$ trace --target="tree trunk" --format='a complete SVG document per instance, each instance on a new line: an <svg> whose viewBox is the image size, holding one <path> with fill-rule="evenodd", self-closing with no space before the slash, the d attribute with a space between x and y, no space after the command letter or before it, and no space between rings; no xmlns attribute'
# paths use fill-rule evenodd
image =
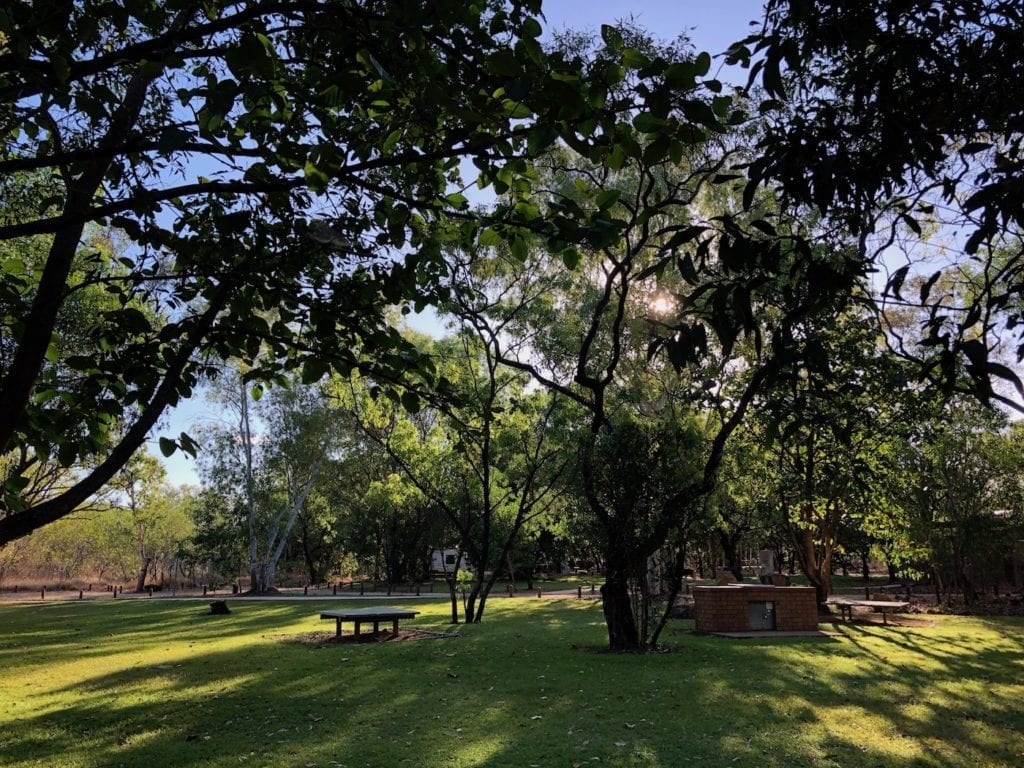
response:
<svg viewBox="0 0 1024 768"><path fill-rule="evenodd" d="M676 545L671 573L669 593L667 603L663 613L648 643L649 647L653 649L657 647L657 643L671 613L682 587L687 551L685 539Z"/></svg>
<svg viewBox="0 0 1024 768"><path fill-rule="evenodd" d="M640 649L639 635L628 590L628 581L623 577L609 575L601 589L604 615L608 631L610 650L624 651Z"/></svg>
<svg viewBox="0 0 1024 768"><path fill-rule="evenodd" d="M136 582L135 593L142 593L145 589L145 583L151 562L151 558L147 556L144 556L141 563Z"/></svg>
<svg viewBox="0 0 1024 768"><path fill-rule="evenodd" d="M454 580L448 580L451 609L451 624L455 625L459 624L459 610L457 590Z"/></svg>
<svg viewBox="0 0 1024 768"><path fill-rule="evenodd" d="M742 583L743 579L742 565L738 553L739 536L723 532L719 532L719 541L728 569L735 577L737 582Z"/></svg>
<svg viewBox="0 0 1024 768"><path fill-rule="evenodd" d="M609 649L618 651L641 650L641 643L632 601L629 592L629 571L626 565L628 558L627 553L609 551L606 560L606 582L601 588L603 610L609 637ZM617 550L625 547L621 540L611 540L608 548Z"/></svg>
<svg viewBox="0 0 1024 768"><path fill-rule="evenodd" d="M302 547L304 560L306 565L309 582L319 584L320 580L318 570L312 550L309 544L309 527L305 518L300 518L302 537Z"/></svg>

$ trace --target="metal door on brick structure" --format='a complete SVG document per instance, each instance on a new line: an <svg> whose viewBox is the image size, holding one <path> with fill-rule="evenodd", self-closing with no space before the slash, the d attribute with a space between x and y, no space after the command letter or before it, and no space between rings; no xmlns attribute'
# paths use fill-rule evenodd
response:
<svg viewBox="0 0 1024 768"><path fill-rule="evenodd" d="M775 630L775 607L774 602L758 602L749 602L747 611L749 628L753 631L762 630Z"/></svg>

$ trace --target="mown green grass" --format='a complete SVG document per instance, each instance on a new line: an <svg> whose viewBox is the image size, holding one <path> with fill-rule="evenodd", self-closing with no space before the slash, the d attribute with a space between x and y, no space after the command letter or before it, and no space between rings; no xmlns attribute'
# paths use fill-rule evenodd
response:
<svg viewBox="0 0 1024 768"><path fill-rule="evenodd" d="M111 601L0 607L0 764L7 766L440 766L879 766L1022 765L1024 757L1024 621L939 617L935 628L840 626L841 638L734 641L690 634L688 622L675 622L666 637L674 652L644 655L602 653L604 630L599 604L588 602L495 598L482 625L459 628L460 637L379 644L311 643L300 638L334 629L316 613L338 602L250 603L235 599L230 616L211 616L205 603L164 600ZM421 614L410 626L444 631L447 607L443 602L416 603Z"/></svg>

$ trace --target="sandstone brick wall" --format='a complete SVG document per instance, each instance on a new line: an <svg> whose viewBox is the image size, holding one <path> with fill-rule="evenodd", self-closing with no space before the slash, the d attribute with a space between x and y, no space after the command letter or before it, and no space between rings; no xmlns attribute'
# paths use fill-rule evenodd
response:
<svg viewBox="0 0 1024 768"><path fill-rule="evenodd" d="M814 589L810 587L778 587L767 585L754 585L735 584L726 586L694 587L694 616L697 631L714 632L737 632L750 631L748 608L750 603L770 602L774 604L775 618L775 630L780 631L812 631L817 629L818 615Z"/></svg>

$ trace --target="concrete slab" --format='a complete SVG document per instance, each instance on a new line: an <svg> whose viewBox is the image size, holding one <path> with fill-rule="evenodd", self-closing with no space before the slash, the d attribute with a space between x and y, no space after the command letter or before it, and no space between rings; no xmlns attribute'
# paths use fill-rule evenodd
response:
<svg viewBox="0 0 1024 768"><path fill-rule="evenodd" d="M821 630L787 631L767 630L765 631L723 632L715 632L709 633L715 636L735 639L791 638L796 637L813 638L842 637L843 633Z"/></svg>

